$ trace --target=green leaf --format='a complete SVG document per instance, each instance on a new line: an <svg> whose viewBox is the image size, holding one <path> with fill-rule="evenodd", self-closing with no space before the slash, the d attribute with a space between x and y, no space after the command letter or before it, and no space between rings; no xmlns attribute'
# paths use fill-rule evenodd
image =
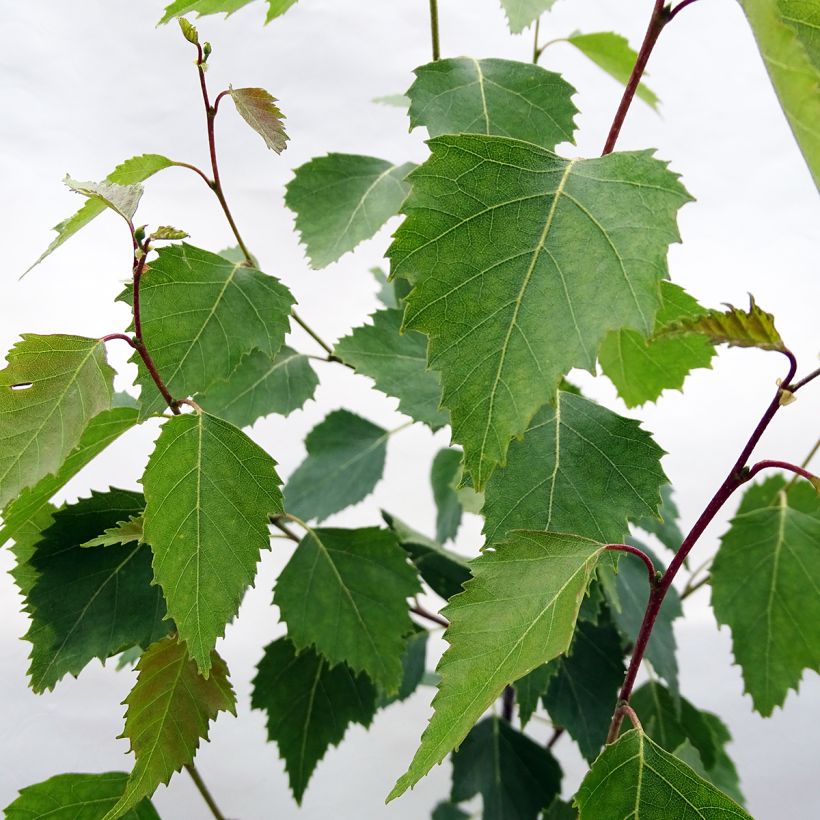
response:
<svg viewBox="0 0 820 820"><path fill-rule="evenodd" d="M393 799L417 782L463 740L474 724L507 686L568 649L581 602L604 546L586 538L563 534L515 530L507 541L470 562L474 577L465 586L464 591L452 599L442 612L451 622L444 636L450 645L437 667L442 679L433 703L435 710L408 772L400 778L388 799Z"/></svg>
<svg viewBox="0 0 820 820"><path fill-rule="evenodd" d="M549 684L554 675L558 673L560 667L556 662L539 665L529 673L515 682L516 701L522 729L526 726L537 708L542 695L546 693Z"/></svg>
<svg viewBox="0 0 820 820"><path fill-rule="evenodd" d="M407 93L411 101L409 112L411 128L425 126L430 136L459 133L493 134L527 141L551 150L560 142L574 143L574 117L578 112L571 99L576 90L559 75L529 63L497 59L478 60L468 57L438 60L415 69L416 79Z"/></svg>
<svg viewBox="0 0 820 820"><path fill-rule="evenodd" d="M372 102L383 105L406 109L410 106L410 98L404 94L391 94L372 98Z"/></svg>
<svg viewBox="0 0 820 820"><path fill-rule="evenodd" d="M547 810L542 814L542 820L578 820L578 813L570 804L565 802L559 798L556 798Z"/></svg>
<svg viewBox="0 0 820 820"><path fill-rule="evenodd" d="M587 34L577 32L565 39L572 45L622 85L627 84L638 57L637 53L630 47L626 38L612 32L599 32ZM658 96L641 81L636 91L636 95L656 111L659 101Z"/></svg>
<svg viewBox="0 0 820 820"><path fill-rule="evenodd" d="M481 491L495 466L504 464L510 438L524 434L537 410L553 398L562 376L572 367L594 368L598 346L608 331L629 327L650 334L659 304L659 281L665 277L668 245L678 240L675 213L690 198L673 173L648 152L620 153L596 159L564 160L536 146L499 137L456 135L430 139L432 157L411 175L413 190L403 210L408 216L397 231L389 252L393 273L416 284L408 299L405 327L430 335L428 363L442 374L443 404L451 413L454 440L463 444L474 488ZM588 271L595 270L594 287Z"/></svg>
<svg viewBox="0 0 820 820"><path fill-rule="evenodd" d="M439 409L441 398L441 386L438 374L427 369L426 347L428 342L423 335L413 331L401 333L402 311L397 309L380 310L371 316L372 324L356 328L337 343L334 353L362 375L372 378L377 389L399 399L399 411L437 430L449 423L449 413Z"/></svg>
<svg viewBox="0 0 820 820"><path fill-rule="evenodd" d="M774 317L757 306L753 297L750 297L750 307L747 312L729 305L727 311L708 310L702 313L684 317L666 324L660 331L661 335L674 336L681 333L699 333L704 335L716 344L725 343L731 346L746 347L755 347L766 350L785 351L786 347L780 335L774 326Z"/></svg>
<svg viewBox="0 0 820 820"><path fill-rule="evenodd" d="M80 545L86 547L125 545L134 542L143 544L143 515L131 515L128 520L120 521L113 526L108 528L100 535Z"/></svg>
<svg viewBox="0 0 820 820"><path fill-rule="evenodd" d="M330 746L337 746L343 738L349 725L355 722L368 728L376 711L376 690L365 675L357 675L344 664L333 665L310 649L298 653L287 638L280 638L266 647L252 684L251 706L265 712L268 740L277 744L288 774L290 786L297 804L301 804L304 793L314 770Z"/></svg>
<svg viewBox="0 0 820 820"><path fill-rule="evenodd" d="M54 776L40 783L20 789L19 797L4 810L5 820L39 820L44 817L53 820L100 820L120 799L128 781L128 774L119 772L88 774L62 774ZM147 797L122 816L123 820L160 820L159 815Z"/></svg>
<svg viewBox="0 0 820 820"><path fill-rule="evenodd" d="M207 676L216 639L224 634L225 625L235 616L247 587L252 583L261 551L269 547L268 515L282 513L280 483L273 459L238 429L212 415L196 414L175 416L165 422L142 480L145 492L144 537L154 551L154 577L164 591L169 613L198 668Z"/></svg>
<svg viewBox="0 0 820 820"><path fill-rule="evenodd" d="M331 413L306 436L305 443L308 455L291 476L285 489L285 506L288 512L306 520L314 519L320 521L368 496L382 477L386 453L386 444L389 434L386 430L346 410L338 410Z"/></svg>
<svg viewBox="0 0 820 820"><path fill-rule="evenodd" d="M175 0L165 8L163 17L158 24L164 24L175 18L187 14L195 13L199 16L219 13L223 13L227 16L249 4L253 0Z"/></svg>
<svg viewBox="0 0 820 820"><path fill-rule="evenodd" d="M25 528L28 522L37 516L39 511L45 508L48 502L62 487L111 443L137 423L137 411L129 407L115 407L103 411L92 418L84 430L76 447L65 459L57 471L44 477L33 486L23 491L3 512L4 525L0 533L0 547L9 539L17 539L19 531Z"/></svg>
<svg viewBox="0 0 820 820"><path fill-rule="evenodd" d="M171 226L160 226L151 232L150 238L154 241L168 241L179 240L187 238L189 234L183 230L175 228Z"/></svg>
<svg viewBox="0 0 820 820"><path fill-rule="evenodd" d="M483 513L485 517L484 533L488 544L501 540L508 531L524 527L575 533L610 543L619 543L628 531L627 519L657 515L661 487L667 480L659 462L663 452L637 421L624 418L588 399L559 390L553 406L546 406L537 413L521 441L510 444L506 468L495 472L487 484Z"/></svg>
<svg viewBox="0 0 820 820"><path fill-rule="evenodd" d="M298 0L267 0L269 6L265 22L266 24L277 17L282 15L294 5Z"/></svg>
<svg viewBox="0 0 820 820"><path fill-rule="evenodd" d="M741 512L732 520L730 528L723 537L711 571L712 605L719 624L730 626L734 657L742 669L746 692L751 695L754 707L763 716L769 716L775 707L782 705L789 690L797 688L804 669L820 670L820 642L817 638L817 624L820 619L820 502L815 496L812 511L805 512L790 505L785 491L780 491L771 505Z"/></svg>
<svg viewBox="0 0 820 820"><path fill-rule="evenodd" d="M277 354L289 329L289 316L294 300L288 289L276 279L242 263L232 263L220 256L184 243L161 249L143 274L140 289L143 339L165 384L176 399L191 396L228 379L244 357L255 349L272 359ZM164 410L166 405L147 370L140 364L138 383L142 386L140 419ZM130 287L122 298L130 302Z"/></svg>
<svg viewBox="0 0 820 820"><path fill-rule="evenodd" d="M556 0L500 0L506 15L511 33L518 33L537 20L541 14L552 7Z"/></svg>
<svg viewBox="0 0 820 820"><path fill-rule="evenodd" d="M151 795L159 784L167 784L174 773L193 760L201 739L208 739L209 725L223 710L235 715L235 695L228 678L228 668L216 652L212 652L207 665L211 674L206 678L198 672L196 663L189 657L184 645L173 635L155 643L144 652L137 665L137 682L125 700L127 707L123 737L129 739L135 758L135 764L124 793L118 804L103 819L114 820L143 798Z"/></svg>
<svg viewBox="0 0 820 820"><path fill-rule="evenodd" d="M548 806L560 791L562 771L551 753L498 717L493 715L483 720L472 729L457 752L453 756L453 781L451 799L455 802L465 801L480 793L483 799L483 820L536 820L540 810Z"/></svg>
<svg viewBox="0 0 820 820"><path fill-rule="evenodd" d="M406 639L405 647L402 657L402 667L403 671L402 680L397 692L390 694L381 691L377 700L377 708L381 709L398 702L404 701L414 693L423 680L426 670L426 655L428 632L420 626Z"/></svg>
<svg viewBox="0 0 820 820"><path fill-rule="evenodd" d="M820 23L816 5L798 0L740 0L749 21L771 81L796 139L816 183L820 187L820 132L817 127L820 116L820 53L814 33Z"/></svg>
<svg viewBox="0 0 820 820"><path fill-rule="evenodd" d="M32 645L29 672L32 690L39 692L52 688L67 673L76 677L94 657L103 661L136 644L145 647L167 634L171 626L165 621L166 609L161 592L153 583L150 548L143 545L102 549L83 549L81 545L92 536L128 516L143 511L144 500L141 494L124 490L112 489L65 507L54 514L52 523L35 546L27 562L33 574L33 583L28 591L26 608L31 618L31 626L25 637Z"/></svg>
<svg viewBox="0 0 820 820"><path fill-rule="evenodd" d="M263 88L245 88L235 89L229 85L229 92L238 112L251 128L262 137L267 147L278 154L285 150L289 138L285 130L283 121L285 117L276 104L277 100Z"/></svg>
<svg viewBox="0 0 820 820"><path fill-rule="evenodd" d="M43 505L16 530L11 550L15 558L15 567L9 571L24 599L28 598L30 591L38 577L38 573L30 563L30 559L34 553L36 545L42 540L44 531L51 526L56 509L53 505L47 503Z"/></svg>
<svg viewBox="0 0 820 820"><path fill-rule="evenodd" d="M404 651L404 638L412 629L406 600L421 591L416 575L391 531L374 528L357 529L319 529L308 531L277 581L274 599L288 628L288 636L299 651L312 647L334 664L344 662L356 672L364 672L390 694L398 690L403 674L401 659Z"/></svg>
<svg viewBox="0 0 820 820"><path fill-rule="evenodd" d="M470 820L470 815L462 810L456 805L448 801L449 802L440 802L434 809L430 820Z"/></svg>
<svg viewBox="0 0 820 820"><path fill-rule="evenodd" d="M623 651L619 635L608 618L597 625L587 622L579 622L569 654L552 663L558 664L558 671L551 680L543 702L555 724L562 726L577 743L582 754L589 761L595 760L605 741L610 721L617 701L619 688L624 679Z"/></svg>
<svg viewBox="0 0 820 820"><path fill-rule="evenodd" d="M189 42L193 44L198 44L199 42L198 30L185 18L178 18L178 22L184 38Z"/></svg>
<svg viewBox="0 0 820 820"><path fill-rule="evenodd" d="M97 182L88 181L84 182L75 180L66 175L63 181L71 190L90 199L100 202L106 207L114 211L122 217L125 221L130 223L135 214L144 189L141 185L137 184L125 186L107 181Z"/></svg>
<svg viewBox="0 0 820 820"><path fill-rule="evenodd" d="M672 336L663 334L667 326L681 320L690 321L703 316L707 311L680 287L665 280L661 285L662 304L656 318L654 334L648 340L632 330L623 330L610 333L604 340L599 351L599 363L604 373L614 384L620 396L630 408L651 401L655 401L666 389L682 389L685 378L693 369L710 367L712 358L715 354L713 345L701 334L689 333Z"/></svg>
<svg viewBox="0 0 820 820"><path fill-rule="evenodd" d="M396 215L410 188L405 179L415 165L411 163L397 165L372 157L347 154L333 153L313 159L296 169L294 178L287 185L285 203L296 215L295 223L313 269L322 268L337 260L364 240L372 237L390 217Z"/></svg>
<svg viewBox="0 0 820 820"><path fill-rule="evenodd" d="M673 552L677 552L683 542L684 536L679 526L679 511L673 497L673 492L671 484L665 484L660 489L662 500L660 511L660 519L654 516L649 516L635 520L635 525L646 532L655 535L661 543Z"/></svg>
<svg viewBox="0 0 820 820"><path fill-rule="evenodd" d="M714 765L707 773L707 779L741 805L746 802L740 787L740 779L734 763L725 751L725 747L732 739L731 735L722 720L715 714L705 711L700 714L709 727L717 745Z"/></svg>
<svg viewBox="0 0 820 820"><path fill-rule="evenodd" d="M439 543L443 543L455 537L460 526L462 514L462 508L457 492L457 486L462 474L461 462L462 458L462 452L449 448L444 448L437 453L432 463L430 480L437 509L436 526L436 538Z"/></svg>
<svg viewBox="0 0 820 820"><path fill-rule="evenodd" d="M144 181L156 173L177 164L171 160L158 154L145 154L130 158L118 166L106 177L105 181L123 186L134 185ZM27 269L26 274L41 262L68 239L105 211L107 206L99 198L90 199L76 212L52 228L58 234L39 258Z"/></svg>
<svg viewBox="0 0 820 820"><path fill-rule="evenodd" d="M409 287L406 281L399 279L389 282L386 275L382 269L378 267L370 268L370 271L379 286L378 299L387 308L403 308L403 301L409 291Z"/></svg>
<svg viewBox="0 0 820 820"><path fill-rule="evenodd" d="M258 419L274 413L286 416L295 410L302 408L307 401L313 397L319 380L307 357L284 345L273 358L258 350L253 351L245 357L231 375L224 381L215 384L197 397L197 402L207 411L241 427L252 425Z"/></svg>
<svg viewBox="0 0 820 820"><path fill-rule="evenodd" d="M42 479L58 471L68 455L79 445L83 432L93 417L111 406L114 372L107 363L104 344L98 339L61 335L42 336L26 333L7 355L7 367L0 372L0 507L4 506L24 489L32 487Z"/></svg>
<svg viewBox="0 0 820 820"><path fill-rule="evenodd" d="M606 747L586 776L575 798L582 820L622 820L639 817L643 820L727 820L731 818L752 819L741 807L702 778L692 769L672 754L666 751L637 729L633 729L624 734L617 742Z"/></svg>

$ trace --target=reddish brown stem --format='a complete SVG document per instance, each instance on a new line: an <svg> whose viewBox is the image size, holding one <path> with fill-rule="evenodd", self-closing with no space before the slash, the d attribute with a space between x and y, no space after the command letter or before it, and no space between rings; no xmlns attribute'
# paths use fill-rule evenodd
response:
<svg viewBox="0 0 820 820"><path fill-rule="evenodd" d="M761 470L769 468L782 469L803 477L811 481L816 481L817 477L804 468L787 462L775 460L763 460L753 465L745 474L745 480L749 481Z"/></svg>
<svg viewBox="0 0 820 820"><path fill-rule="evenodd" d="M516 695L514 687L511 685L506 685L502 695L502 717L508 724L512 721Z"/></svg>
<svg viewBox="0 0 820 820"><path fill-rule="evenodd" d="M604 548L609 551L621 551L629 553L636 556L642 560L647 567L650 587L654 587L657 581L657 573L653 563L649 556L641 550L633 546L624 544L609 544Z"/></svg>
<svg viewBox="0 0 820 820"><path fill-rule="evenodd" d="M819 376L820 376L820 368L818 368L807 375L807 376L800 380L790 387L790 391L793 393L800 389L808 383Z"/></svg>
<svg viewBox="0 0 820 820"><path fill-rule="evenodd" d="M682 0L682 2L680 3L669 12L668 20L672 20L676 16L685 8L691 5L698 0Z"/></svg>
<svg viewBox="0 0 820 820"><path fill-rule="evenodd" d="M552 735L549 739L546 745L546 749L552 749L565 732L565 728L560 726L555 728Z"/></svg>
<svg viewBox="0 0 820 820"><path fill-rule="evenodd" d="M449 621L444 617L436 613L430 612L417 604L409 608L411 612L419 616L446 628L449 627Z"/></svg>

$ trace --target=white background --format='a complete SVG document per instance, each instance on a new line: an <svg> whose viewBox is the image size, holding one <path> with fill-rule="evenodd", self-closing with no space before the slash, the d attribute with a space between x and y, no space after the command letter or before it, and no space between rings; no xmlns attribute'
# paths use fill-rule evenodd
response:
<svg viewBox="0 0 820 820"><path fill-rule="evenodd" d="M104 0L2 2L0 6L2 245L0 276L0 350L8 350L20 332L102 334L126 328L126 309L112 303L130 269L129 237L115 217L104 215L21 282L17 278L50 240L49 228L81 204L59 181L67 171L79 179L100 179L122 159L152 151L207 167L206 143L192 51L174 25L156 29L163 3ZM620 148L657 147L697 199L680 213L683 243L670 251L671 276L706 305L745 304L748 290L776 317L779 329L807 371L818 363L817 194L768 82L741 10L735 0L700 0L665 31L650 64L650 84L663 100L661 117L637 101L623 131ZM294 290L302 315L332 341L375 310L375 286L366 270L379 261L395 223L338 263L318 272L309 270L281 198L293 167L328 151L372 154L398 162L425 158L422 133L408 134L403 111L370 103L371 97L402 92L410 83L412 67L430 60L427 0L302 0L285 17L263 28L264 5L256 3L228 20L205 18L198 28L215 45L208 78L212 88L261 84L281 100L292 141L283 158L270 154L225 102L218 124L223 182L244 236L265 270L282 278ZM228 660L239 697L239 717L220 717L196 761L226 814L234 818L422 818L449 789L449 765L438 768L411 793L386 807L382 799L409 761L428 711L431 689L378 715L369 733L356 726L318 767L298 815L275 746L265 744L262 716L249 710L249 683L263 646L282 631L270 602L273 581L292 550L279 540L260 565L259 579L219 649ZM28 628L10 577L1 578L0 590L0 806L12 801L17 789L63 771L128 770L120 706L133 678L93 662L78 680L65 680L51 693L36 697L25 688L27 644L18 640ZM812 673L770 721L754 715L731 657L728 630L718 631L704 589L687 602L686 619L677 626L684 691L697 706L721 713L734 733L733 754L755 817L807 819L820 816L816 771L820 685ZM675 484L685 526L690 525L730 467L786 366L777 354L723 349L714 367L689 377L686 399L674 391L637 414L668 453L663 465ZM417 425L391 440L386 476L369 500L331 519L332 524L372 525L383 507L431 532L435 513L427 480L430 458L448 439ZM390 428L401 422L394 402L368 389L368 382L335 365L320 365L323 382L315 400L286 420L276 416L258 423L251 434L274 454L286 477L303 458L302 438L329 410L344 406ZM193 173L173 168L148 183L140 220L185 228L196 243L215 251L233 242L216 203ZM530 59L531 33L510 37L496 0L441 0L442 54ZM616 84L561 43L547 50L541 64L560 71L578 88L580 144L568 154L598 154L621 92ZM542 21L543 40L581 30L615 30L640 43L651 1L564 0ZM124 437L65 489L69 500L110 485L135 487L158 428L148 424ZM775 421L758 450L759 457L801 460L817 436L818 390L808 389ZM154 797L165 820L209 816L184 774ZM565 793L571 795L585 769L571 740L556 747L566 771ZM710 527L693 557L696 563L713 552L729 513ZM480 546L480 521L474 518L462 528L458 547L471 554ZM584 380L589 392L624 414L610 386ZM313 353L312 342L297 331L290 343ZM128 352L111 344L111 359L121 368ZM546 738L548 726L533 722L533 733ZM6 550L0 566L12 566Z"/></svg>

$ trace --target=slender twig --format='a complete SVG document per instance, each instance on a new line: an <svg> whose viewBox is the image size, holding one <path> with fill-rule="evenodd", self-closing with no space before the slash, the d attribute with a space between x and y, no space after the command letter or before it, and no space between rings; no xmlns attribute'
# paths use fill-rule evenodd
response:
<svg viewBox="0 0 820 820"><path fill-rule="evenodd" d="M625 702L621 702L617 708L616 713L620 713L621 718L627 716L635 729L643 732L643 727L636 713L629 704Z"/></svg>
<svg viewBox="0 0 820 820"><path fill-rule="evenodd" d="M193 763L187 763L185 767L199 792L212 814L215 820L227 820L218 807L214 799Z"/></svg>
<svg viewBox="0 0 820 820"><path fill-rule="evenodd" d="M297 543L301 542L301 538L289 528L280 520L280 516L271 516L269 519L270 523L279 529L288 538L294 542Z"/></svg>
<svg viewBox="0 0 820 820"><path fill-rule="evenodd" d="M680 594L680 600L684 600L690 596L699 589L711 582L711 576L708 574L693 584L688 584Z"/></svg>
<svg viewBox="0 0 820 820"><path fill-rule="evenodd" d="M764 469L773 468L789 471L808 480L814 482L819 478L804 468L787 462L775 460L763 460L751 466L745 476L745 481L751 480L758 472Z"/></svg>
<svg viewBox="0 0 820 820"><path fill-rule="evenodd" d="M665 0L655 0L653 11L645 35L643 42L610 129L602 154L607 155L613 151L628 111L639 85L650 56L660 34L669 19L669 10L664 4Z"/></svg>
<svg viewBox="0 0 820 820"><path fill-rule="evenodd" d="M429 0L432 47L432 51L433 61L440 60L439 26L438 5L438 0Z"/></svg>
<svg viewBox="0 0 820 820"><path fill-rule="evenodd" d="M819 438L811 450L801 463L800 467L806 468L820 449L820 440Z"/></svg>
<svg viewBox="0 0 820 820"><path fill-rule="evenodd" d="M181 162L174 162L175 166L190 170L197 174L205 183L209 188L213 188L213 181L198 167L192 164Z"/></svg>
<svg viewBox="0 0 820 820"><path fill-rule="evenodd" d="M417 603L410 607L410 612L446 628L449 627L449 622L445 617L427 610Z"/></svg>
<svg viewBox="0 0 820 820"><path fill-rule="evenodd" d="M310 337L314 339L320 347L328 353L327 361L343 364L350 367L335 355L332 347L321 338L295 311L291 311L291 315L294 320Z"/></svg>
<svg viewBox="0 0 820 820"><path fill-rule="evenodd" d="M801 388L814 379L820 376L820 368L818 368L796 383L790 387L790 392L794 393Z"/></svg>
<svg viewBox="0 0 820 820"><path fill-rule="evenodd" d="M121 333L114 333L101 337L100 341L105 342L116 340L120 340L124 341L129 344L132 348L137 349L136 345L132 338L125 334Z"/></svg>
<svg viewBox="0 0 820 820"><path fill-rule="evenodd" d="M564 727L559 726L554 729L552 736L549 739L546 745L546 749L552 749L558 741L564 734L566 730Z"/></svg>
<svg viewBox="0 0 820 820"><path fill-rule="evenodd" d="M677 6L670 10L668 17L668 20L672 20L676 16L685 8L697 1L695 0L682 0Z"/></svg>
<svg viewBox="0 0 820 820"><path fill-rule="evenodd" d="M537 65L541 52L539 48L540 22L540 17L535 20L534 32L533 53L532 62Z"/></svg>
<svg viewBox="0 0 820 820"><path fill-rule="evenodd" d="M636 556L642 560L647 567L650 587L654 587L657 582L657 573L650 557L641 550L633 546L624 544L610 544L605 547L605 550L612 551L622 551Z"/></svg>
<svg viewBox="0 0 820 820"><path fill-rule="evenodd" d="M502 717L508 724L512 721L516 695L515 688L511 685L506 685L503 691L502 698Z"/></svg>

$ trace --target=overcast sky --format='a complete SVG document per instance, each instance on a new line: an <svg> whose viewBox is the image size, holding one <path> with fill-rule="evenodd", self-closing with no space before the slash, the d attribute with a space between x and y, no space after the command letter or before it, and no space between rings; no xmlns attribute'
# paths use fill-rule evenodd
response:
<svg viewBox="0 0 820 820"><path fill-rule="evenodd" d="M129 239L116 219L104 215L21 282L17 278L50 241L49 227L79 207L78 199L59 183L66 172L79 179L101 178L126 157L152 151L206 166L207 152L192 52L175 26L155 28L164 4L150 0L43 0L27 3L0 1L0 88L5 106L0 128L4 258L0 276L0 350L7 351L21 332L102 334L125 329L128 313L112 302L129 273ZM671 276L706 305L745 304L749 290L777 319L778 328L807 371L816 365L818 353L818 205L816 191L772 92L739 5L733 0L700 0L663 33L647 81L662 100L660 116L636 102L623 131L621 149L656 147L697 199L679 215L683 242L670 253ZM430 60L427 0L301 0L285 17L263 28L264 6L257 2L227 21L207 17L198 27L214 47L208 78L212 88L261 84L280 99L292 141L282 158L266 152L261 141L226 105L218 123L222 177L235 215L263 269L284 279L300 302L300 313L328 339L338 339L377 308L369 268L379 263L396 221L352 254L319 272L309 270L281 198L293 167L330 151L368 154L396 161L425 159L422 133L409 134L402 110L372 104L372 97L405 91L414 67ZM0 806L11 802L18 788L61 772L128 769L120 705L133 677L96 664L47 695L35 696L24 687L28 645L19 640L27 628L11 578L3 577L0 591ZM737 741L732 747L752 813L759 818L806 820L820 816L815 750L820 687L812 674L768 722L754 715L729 651L728 631L718 631L704 589L686 603L687 620L677 625L683 690L696 705L725 717ZM769 399L784 362L774 353L723 349L713 369L689 377L686 398L674 391L641 411L627 411L604 381L583 380L588 392L618 412L640 418L665 450L664 468L675 484L685 527L693 522L727 471ZM239 717L221 717L197 762L227 816L246 820L297 817L275 746L265 744L262 716L249 710L249 682L264 645L283 632L269 603L274 580L291 550L277 541L222 646L239 694ZM423 689L409 701L379 714L368 734L358 726L318 765L299 817L419 820L449 789L449 763L437 769L412 792L385 808L382 799L409 761L428 713L432 689ZM402 423L394 402L368 389L368 381L331 365L319 365L323 382L315 400L287 419L272 417L256 424L251 434L275 456L285 478L303 458L302 438L329 411L343 406L389 428ZM391 440L385 479L369 500L330 519L335 526L375 524L383 507L431 532L435 513L427 479L431 457L448 439L417 425ZM202 246L216 251L232 242L217 206L194 174L174 168L149 183L141 210L143 222L181 226ZM530 59L532 32L510 36L497 0L440 0L442 55ZM620 96L618 86L563 43L545 52L542 65L562 72L578 90L580 138L569 155L598 155ZM561 0L542 22L544 40L581 31L617 30L639 44L651 1ZM124 437L66 488L69 501L110 484L135 488L158 428L149 423ZM800 461L817 437L818 390L807 389L775 422L758 449L759 457ZM208 818L185 774L154 798L163 818ZM557 746L571 795L585 769L571 740ZM714 551L732 506L708 529L692 560L697 563ZM474 517L463 526L457 547L473 555L480 545L480 521ZM294 332L291 345L313 353L310 340ZM111 360L122 367L127 351L111 347ZM533 723L535 737L547 737L548 727ZM436 641L429 662L442 650ZM12 566L6 551L0 567Z"/></svg>

